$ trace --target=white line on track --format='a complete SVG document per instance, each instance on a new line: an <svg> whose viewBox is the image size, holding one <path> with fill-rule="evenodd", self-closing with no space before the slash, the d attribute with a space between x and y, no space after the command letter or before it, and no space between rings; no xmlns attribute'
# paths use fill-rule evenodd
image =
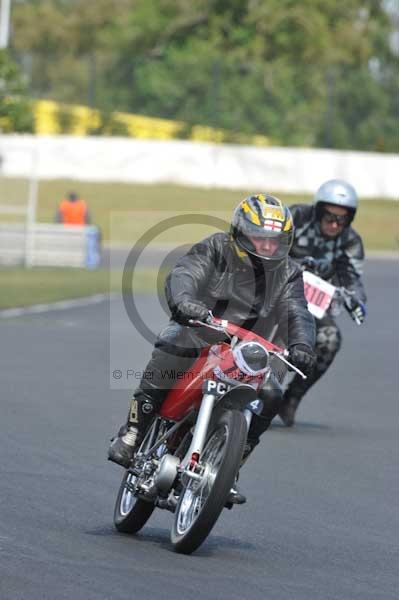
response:
<svg viewBox="0 0 399 600"><path fill-rule="evenodd" d="M38 314L61 310L67 310L73 308L83 307L99 303L119 297L120 295L116 293L109 294L103 293L81 298L61 301L45 304L39 304L26 307L15 308L0 310L0 319L6 319Z"/></svg>

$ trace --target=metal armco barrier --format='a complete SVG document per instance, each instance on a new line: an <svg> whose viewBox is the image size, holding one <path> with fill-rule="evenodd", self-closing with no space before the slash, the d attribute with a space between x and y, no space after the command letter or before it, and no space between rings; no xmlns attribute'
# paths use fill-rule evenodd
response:
<svg viewBox="0 0 399 600"><path fill-rule="evenodd" d="M94 226L67 226L60 224L49 224L37 223L29 227L23 224L7 223L0 223L0 264L5 265L48 266L93 268L99 267L100 259L100 242L99 229Z"/></svg>

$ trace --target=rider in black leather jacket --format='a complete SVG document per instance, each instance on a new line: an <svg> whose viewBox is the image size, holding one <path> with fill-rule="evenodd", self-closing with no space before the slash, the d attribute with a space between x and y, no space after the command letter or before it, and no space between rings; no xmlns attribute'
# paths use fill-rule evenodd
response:
<svg viewBox="0 0 399 600"><path fill-rule="evenodd" d="M290 207L293 216L295 228L294 239L290 254L297 262L337 286L342 286L353 293L352 304L350 312L352 317L362 322L365 317L366 296L362 280L364 253L361 237L351 226L358 204L356 191L350 184L341 180L329 180L322 185L316 193L313 205L294 205ZM286 426L293 426L296 411L301 400L310 387L324 374L333 361L341 345L341 334L333 316L329 312L322 320L316 320L316 364L310 377L305 381L296 376L286 392L283 407L279 414Z"/></svg>
<svg viewBox="0 0 399 600"><path fill-rule="evenodd" d="M287 255L292 242L293 224L289 210L276 198L259 194L241 201L235 212L230 233L217 233L194 245L189 252L178 261L166 280L166 296L172 317L170 322L160 334L155 344L151 360L145 370L146 376L134 394L127 422L111 445L108 458L121 465L128 466L143 435L170 388L176 383L172 373L185 372L197 358L202 348L216 341L213 333L187 326L190 319L205 320L210 309L215 316L227 319L266 337L275 323L279 325L280 336L290 349L292 362L304 370L310 370L314 362L315 325L313 317L307 310L301 268ZM265 431L281 406L282 392L277 380L272 379L263 387L264 410L262 415L254 419L249 434L250 450L258 443L260 434Z"/></svg>

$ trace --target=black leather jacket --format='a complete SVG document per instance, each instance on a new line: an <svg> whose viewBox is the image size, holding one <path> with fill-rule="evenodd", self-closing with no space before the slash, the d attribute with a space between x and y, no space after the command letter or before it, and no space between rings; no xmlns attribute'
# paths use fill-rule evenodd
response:
<svg viewBox="0 0 399 600"><path fill-rule="evenodd" d="M321 234L319 224L315 217L314 206L301 204L291 206L290 210L293 216L295 228L294 239L290 254L293 258L299 261L306 256L311 256L317 259L321 258L326 259L331 263L331 272L328 278L335 285L344 287L355 292L360 301L366 302L366 296L361 277L363 272L364 250L361 238L357 232L351 227L346 227L338 237L332 240L324 238Z"/></svg>
<svg viewBox="0 0 399 600"><path fill-rule="evenodd" d="M315 326L313 316L308 312L305 298L301 271L294 261L288 258L274 271L265 271L260 260L257 264L250 260L249 256L238 249L228 233L216 233L193 246L188 253L178 261L166 280L166 296L173 318L178 304L184 300L200 300L217 316L255 331L266 337L275 324L279 324L279 334L288 346L299 343L305 344L313 348L315 341Z"/></svg>

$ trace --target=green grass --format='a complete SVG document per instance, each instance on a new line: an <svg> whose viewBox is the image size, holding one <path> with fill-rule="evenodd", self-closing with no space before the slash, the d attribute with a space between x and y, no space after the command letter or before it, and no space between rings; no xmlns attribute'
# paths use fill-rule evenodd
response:
<svg viewBox="0 0 399 600"><path fill-rule="evenodd" d="M122 271L116 270L110 272L104 269L89 271L85 269L73 268L48 268L36 267L30 269L9 267L0 268L0 309L29 306L33 305L83 297L101 293L122 292ZM132 281L132 288L135 293L145 292L150 293L156 293L157 289L163 290L166 272L158 269L135 269Z"/></svg>
<svg viewBox="0 0 399 600"><path fill-rule="evenodd" d="M199 212L205 214L218 213L228 221L234 208L243 197L249 194L250 190L235 191L218 189L192 188L170 185L137 185L106 183L95 183L55 180L57 181L41 181L39 188L38 220L44 222L53 222L58 202L69 189L77 190L88 202L94 222L101 228L104 241L111 241L115 243L128 244L133 242L151 227L172 214ZM399 250L399 202L382 199L361 201L355 223L355 227L362 236L367 250ZM173 228L156 241L161 242L191 242L213 232L214 228L200 227L188 224L179 228ZM27 185L25 181L0 178L0 197L19 204L27 194ZM285 203L310 202L312 197L303 195L277 194Z"/></svg>
<svg viewBox="0 0 399 600"><path fill-rule="evenodd" d="M34 268L30 269L18 268L0 268L0 308L18 307L86 296L99 293L108 292L110 288L109 281L109 272L102 269L89 271L85 269L65 268Z"/></svg>

